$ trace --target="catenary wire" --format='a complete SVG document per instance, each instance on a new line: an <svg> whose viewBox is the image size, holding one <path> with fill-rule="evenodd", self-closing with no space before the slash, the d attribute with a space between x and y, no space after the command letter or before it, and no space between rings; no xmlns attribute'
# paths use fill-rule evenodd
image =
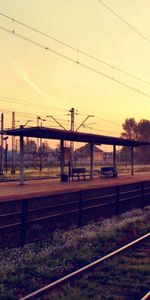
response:
<svg viewBox="0 0 150 300"><path fill-rule="evenodd" d="M32 44L48 51L56 55L79 65L86 69L104 77L113 81L121 85L134 91L139 93L140 94L145 96L146 97L150 98L150 94L146 93L142 91L138 88L136 88L122 81L117 79L112 76L106 74L101 71L98 70L85 64L75 60L75 59L63 54L62 53L52 49L52 48L45 46L40 43L26 37L13 31L13 32L10 30L2 26L0 26L0 29L10 34L28 42ZM138 80L140 80L139 78Z"/></svg>
<svg viewBox="0 0 150 300"><path fill-rule="evenodd" d="M31 117L36 118L38 114L34 113L28 113L20 111L15 111L16 115L22 117ZM102 121L116 125L121 125L110 120L102 118L102 117L94 115L94 117ZM4 112L3 113L11 115L13 111L14 110L10 110L1 108L0 111L0 112ZM58 120L61 121L65 122L66 124L70 123L70 120L64 119L65 118L60 118L59 115L55 115L55 118L56 116ZM78 113L78 115L82 115L87 116L89 115L86 113L85 113L81 112L83 113ZM9 99L11 99L10 97ZM60 116L62 116L61 114Z"/></svg>
<svg viewBox="0 0 150 300"><path fill-rule="evenodd" d="M76 48L71 45L60 40L55 38L52 36L40 31L41 30L36 29L32 27L9 16L0 12L0 15L12 21L13 21L13 26L15 22L23 26L24 27L29 29L52 40L60 44L77 52L96 61L100 62L100 63L105 65L124 74L147 84L150 84L150 82L147 81L140 78L139 77L129 73L108 63L97 57L86 52ZM16 33L13 27L12 33ZM40 47L43 47L41 46L43 45L39 44Z"/></svg>
<svg viewBox="0 0 150 300"><path fill-rule="evenodd" d="M12 98L4 96L0 96L0 101L11 102L18 104L18 103L22 105L28 105L40 108L48 109L52 109L60 111L65 111L62 109L51 106L45 106L43 105L30 102L31 103L27 102L26 102L22 99ZM21 100L21 104L20 102Z"/></svg>
<svg viewBox="0 0 150 300"><path fill-rule="evenodd" d="M113 9L101 0L98 0L101 5L102 5L113 14L118 18L129 27L141 37L145 40L150 43L150 39L148 38L142 33L127 21L117 13L113 10L115 9Z"/></svg>

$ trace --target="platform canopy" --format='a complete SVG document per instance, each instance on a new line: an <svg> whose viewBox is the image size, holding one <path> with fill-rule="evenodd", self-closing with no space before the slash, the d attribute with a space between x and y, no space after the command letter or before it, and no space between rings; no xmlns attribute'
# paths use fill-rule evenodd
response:
<svg viewBox="0 0 150 300"><path fill-rule="evenodd" d="M150 145L150 142L138 141L119 138L115 137L93 134L77 132L73 132L69 130L64 131L66 130L55 129L43 127L30 127L26 128L22 128L6 130L2 133L4 134L14 136L28 137L37 138L49 139L60 140L73 141L78 142L93 143L99 145L103 144L108 145L114 145L131 147L146 146Z"/></svg>
<svg viewBox="0 0 150 300"><path fill-rule="evenodd" d="M23 142L24 137L39 138L43 139L60 140L60 166L61 174L64 174L64 141L81 142L90 144L90 174L91 180L93 177L93 168L94 164L93 147L94 144L99 145L113 145L113 165L116 169L116 146L125 146L131 148L131 174L134 175L134 147L145 146L150 146L150 142L131 140L114 137L94 134L84 133L67 130L54 129L50 128L42 127L27 127L20 126L20 128L13 129L9 129L2 132L0 134L12 136L20 136L20 185L24 185L24 140ZM72 161L70 165L72 166Z"/></svg>

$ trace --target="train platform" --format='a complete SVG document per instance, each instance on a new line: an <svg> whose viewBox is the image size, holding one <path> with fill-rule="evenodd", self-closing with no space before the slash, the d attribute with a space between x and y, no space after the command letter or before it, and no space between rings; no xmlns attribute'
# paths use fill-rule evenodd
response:
<svg viewBox="0 0 150 300"><path fill-rule="evenodd" d="M121 174L116 178L97 178L85 180L64 182L60 182L60 179L45 179L25 181L23 186L20 186L18 181L12 182L0 182L0 202L19 200L35 198L44 196L53 195L63 194L69 192L73 192L81 190L85 190L90 189L108 187L113 186L133 183L145 181L150 181L150 172L141 172L134 175L125 174Z"/></svg>

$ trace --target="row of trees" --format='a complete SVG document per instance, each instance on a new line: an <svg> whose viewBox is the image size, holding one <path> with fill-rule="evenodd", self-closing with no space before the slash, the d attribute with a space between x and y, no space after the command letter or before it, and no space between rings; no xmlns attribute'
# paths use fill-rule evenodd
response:
<svg viewBox="0 0 150 300"><path fill-rule="evenodd" d="M127 118L123 124L122 123L123 132L121 133L121 137L124 138L128 139L132 139L140 141L150 142L150 121L143 119L138 122L133 118ZM141 147L137 147L135 150L135 159L137 163L150 163L150 146L143 146ZM126 150L128 156L130 155L129 150L128 150L123 147L121 151L122 153L123 154Z"/></svg>

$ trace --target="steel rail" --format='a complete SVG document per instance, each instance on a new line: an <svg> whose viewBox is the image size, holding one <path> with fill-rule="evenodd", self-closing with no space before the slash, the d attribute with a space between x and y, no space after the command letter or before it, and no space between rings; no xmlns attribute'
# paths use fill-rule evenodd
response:
<svg viewBox="0 0 150 300"><path fill-rule="evenodd" d="M149 300L150 298L150 290L145 296L140 299L142 300Z"/></svg>
<svg viewBox="0 0 150 300"><path fill-rule="evenodd" d="M135 240L116 250L97 260L67 275L63 277L36 291L26 296L19 299L20 300L27 300L38 299L38 297L45 294L54 288L55 288L64 283L84 273L85 272L90 270L100 264L117 255L141 242L142 242L146 239L150 238L150 233L147 234ZM147 297L146 299L148 299Z"/></svg>

